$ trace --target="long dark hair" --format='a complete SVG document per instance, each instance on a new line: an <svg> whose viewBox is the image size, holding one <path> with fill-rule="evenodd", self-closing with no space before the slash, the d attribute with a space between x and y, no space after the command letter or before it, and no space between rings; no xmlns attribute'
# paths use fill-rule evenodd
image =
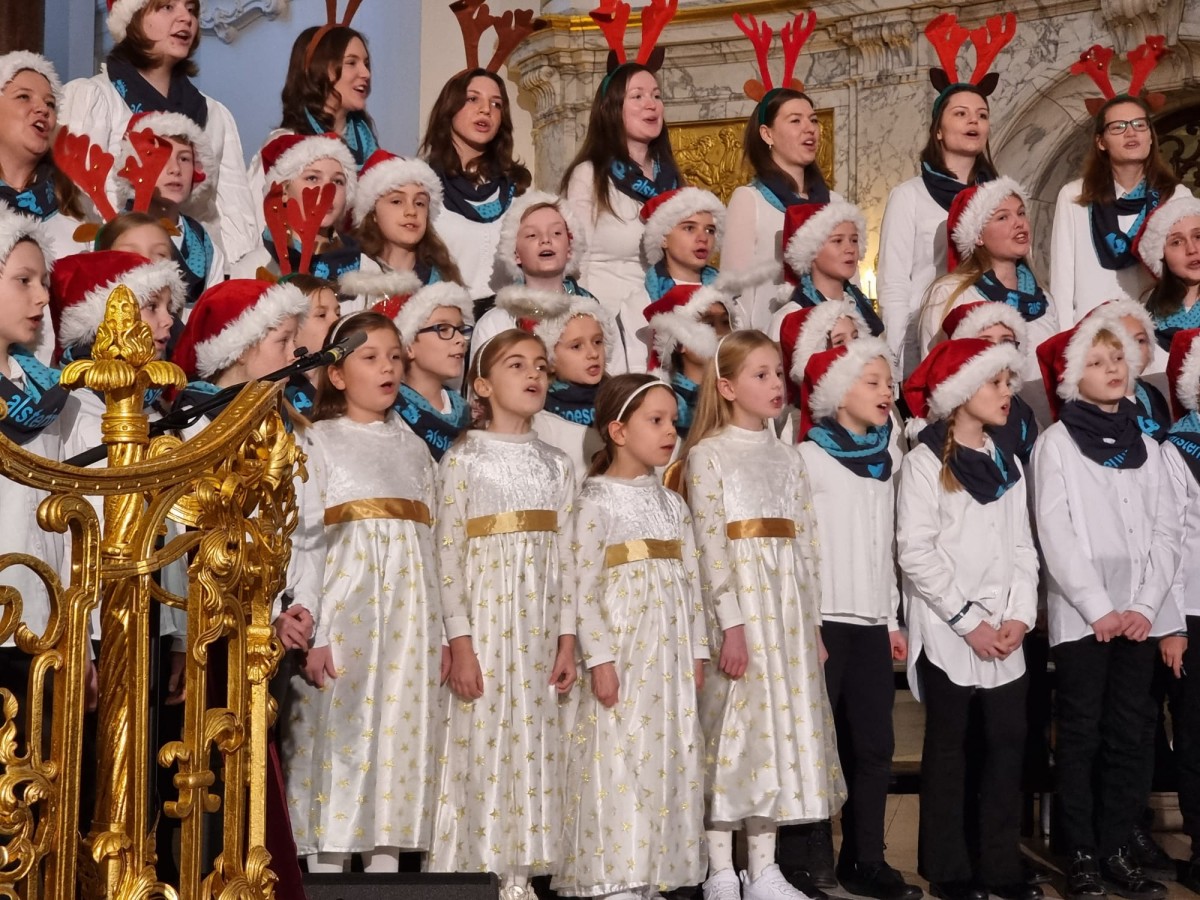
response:
<svg viewBox="0 0 1200 900"><path fill-rule="evenodd" d="M126 62L139 70L147 70L155 67L157 60L152 51L153 44L146 35L142 23L147 14L167 6L170 0L149 0L151 1L134 15L126 31L126 37L114 46L110 52L110 57ZM199 70L192 58L198 47L200 39L200 29L198 27L187 57L176 64L173 73L195 78ZM199 20L199 0L188 0L193 14Z"/></svg>
<svg viewBox="0 0 1200 900"><path fill-rule="evenodd" d="M593 168L593 195L598 210L611 213L608 178L611 161L628 159L628 143L623 121L623 105L629 80L638 72L655 73L647 67L636 63L626 63L615 70L606 86L602 85L595 95L583 144L563 176L559 193L565 196L572 173L581 163L590 162ZM664 117L661 133L649 144L651 158L661 166L677 169Z"/></svg>
<svg viewBox="0 0 1200 900"><path fill-rule="evenodd" d="M782 88L774 93L761 112L757 106L748 119L745 127L743 145L743 157L758 177L771 176L781 179L792 191L808 196L827 187L819 167L815 161L804 168L804 186L797 185L794 179L777 165L766 142L760 132L761 125L772 127L783 105L792 100L805 100L815 111L815 104L807 94L790 88Z"/></svg>
<svg viewBox="0 0 1200 900"><path fill-rule="evenodd" d="M513 128L508 94L504 81L497 75L480 67L458 73L445 83L430 112L423 139L418 152L440 176L447 178L462 176L480 183L506 178L515 185L517 195L524 193L533 181L530 172L514 155ZM476 77L489 78L498 88L502 103L501 121L495 137L488 143L481 154L464 169L453 143L452 119L465 106L469 84Z"/></svg>
<svg viewBox="0 0 1200 900"><path fill-rule="evenodd" d="M344 415L347 407L344 392L333 385L328 373L330 368L339 367L343 364L339 362L321 369L318 374L316 393L312 411L308 418L312 422L335 418ZM368 309L354 314L331 327L325 346L330 346L334 337L339 341L358 333L368 333L380 330L390 330L400 340L399 333L393 321L385 315Z"/></svg>
<svg viewBox="0 0 1200 900"><path fill-rule="evenodd" d="M370 52L365 36L353 28L342 26L333 27L323 36L314 49L311 61L306 66L306 57L309 44L320 28L313 26L301 32L292 46L287 74L281 94L282 116L280 127L302 134L311 133L312 127L308 119L309 113L327 132L334 128L334 117L325 110L326 104L330 96L339 97L335 86L342 73L342 63L348 44L357 37ZM370 117L363 113L368 124L374 132L374 124Z"/></svg>
<svg viewBox="0 0 1200 900"><path fill-rule="evenodd" d="M963 88L952 92L943 99L938 117L931 120L927 141L921 152L920 159L922 163L926 164L936 172L952 178L957 177L948 168L945 162L944 151L937 135L949 106L948 100L953 94L965 92L974 93L988 103L987 98L967 88ZM998 175L996 167L991 157L989 140L982 152L977 155L966 183L973 184L981 177L994 180Z"/></svg>
<svg viewBox="0 0 1200 900"><path fill-rule="evenodd" d="M1144 303L1148 312L1156 319L1165 318L1179 311L1187 294L1188 286L1164 264L1161 278L1147 293L1144 298Z"/></svg>
<svg viewBox="0 0 1200 900"><path fill-rule="evenodd" d="M1111 165L1107 153L1101 150L1096 139L1103 133L1107 111L1117 104L1132 103L1138 106L1150 123L1150 151L1142 171L1148 190L1158 191L1163 200L1167 200L1179 183L1179 179L1161 157L1157 132L1153 124L1152 111L1141 97L1119 96L1106 101L1093 119L1092 138L1083 167L1081 191L1077 202L1082 206L1092 202L1109 203L1115 202L1114 186Z"/></svg>
<svg viewBox="0 0 1200 900"><path fill-rule="evenodd" d="M428 222L424 236L418 243L415 253L419 264L436 269L443 281L463 283L461 272L444 242L437 233L432 222ZM356 231L363 254L379 260L385 248L385 241L378 225L373 208L363 219Z"/></svg>

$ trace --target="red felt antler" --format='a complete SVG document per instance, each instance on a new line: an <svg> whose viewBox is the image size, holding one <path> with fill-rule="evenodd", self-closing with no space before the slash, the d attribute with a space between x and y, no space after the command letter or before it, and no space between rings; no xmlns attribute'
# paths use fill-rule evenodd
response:
<svg viewBox="0 0 1200 900"><path fill-rule="evenodd" d="M794 79L794 72L801 50L814 31L817 21L816 11L809 10L807 14L801 13L796 15L792 22L785 25L781 31L781 35L784 53L784 66L782 86L803 90L803 85Z"/></svg>
<svg viewBox="0 0 1200 900"><path fill-rule="evenodd" d="M942 68L951 83L958 83L957 64L957 54L970 35L970 31L959 25L956 15L949 13L943 13L934 18L925 28L925 35L937 53Z"/></svg>
<svg viewBox="0 0 1200 900"><path fill-rule="evenodd" d="M53 151L54 160L60 170L91 199L102 219L106 222L116 219L117 213L110 202L105 190L108 177L115 163L114 156L95 144L85 135L74 135L63 127L55 140Z"/></svg>
<svg viewBox="0 0 1200 900"><path fill-rule="evenodd" d="M972 84L978 84L987 73L1001 50L1014 39L1016 31L1016 18L1014 13L1009 12L1001 16L994 16L987 19L984 25L969 32L971 41L976 51L976 63L975 68L969 80Z"/></svg>
<svg viewBox="0 0 1200 900"><path fill-rule="evenodd" d="M1127 57L1132 67L1132 72L1128 95L1137 96L1141 94L1147 80L1157 66L1160 59L1169 52L1165 46L1165 37L1161 35L1149 35L1142 44L1128 52Z"/></svg>
<svg viewBox="0 0 1200 900"><path fill-rule="evenodd" d="M310 40L306 50L305 61L306 68L311 64L316 48L324 37L335 27L349 27L363 0L349 0L346 11L340 22L337 18L337 0L326 0L326 23L321 26Z"/></svg>
<svg viewBox="0 0 1200 900"><path fill-rule="evenodd" d="M300 272L308 273L322 221L333 207L337 187L331 182L318 187L307 188L302 191L299 202L288 203L286 209L288 226L299 241L301 246Z"/></svg>
<svg viewBox="0 0 1200 900"><path fill-rule="evenodd" d="M642 65L647 64L661 34L665 27L675 16L678 6L678 0L653 0L641 10L642 36L636 62Z"/></svg>
<svg viewBox="0 0 1200 900"><path fill-rule="evenodd" d="M479 55L478 50L480 38L490 29L496 20L491 14L484 0L457 0L449 6L457 19L462 33L467 70L479 68Z"/></svg>
<svg viewBox="0 0 1200 900"><path fill-rule="evenodd" d="M746 35L754 48L761 81L749 80L745 83L744 89L747 96L756 101L761 99L767 91L773 88L768 62L773 33L771 27L765 22L760 24L753 15L748 15L744 18L738 13L734 13L732 18L737 27Z"/></svg>
<svg viewBox="0 0 1200 900"><path fill-rule="evenodd" d="M1108 67L1113 54L1113 49L1094 45L1080 55L1080 59L1069 68L1072 75L1086 74L1096 85L1105 99L1111 99L1116 96L1109 77Z"/></svg>
<svg viewBox="0 0 1200 900"><path fill-rule="evenodd" d="M624 64L627 60L624 44L624 38L630 15L630 4L621 0L601 0L600 5L589 14L599 27L605 38L607 44L616 57L618 62Z"/></svg>
<svg viewBox="0 0 1200 900"><path fill-rule="evenodd" d="M497 38L496 49L486 67L487 71L495 73L519 44L532 33L546 26L546 21L535 17L533 11L528 9L521 9L507 12L493 20Z"/></svg>
<svg viewBox="0 0 1200 900"><path fill-rule="evenodd" d="M286 275L292 274L288 249L288 221L283 184L276 182L271 185L264 200L264 214L268 232L271 237L281 274Z"/></svg>
<svg viewBox="0 0 1200 900"><path fill-rule="evenodd" d="M132 186L134 192L133 211L145 213L149 211L159 177L170 160L172 153L172 147L170 142L149 130L141 130L128 135L130 142L135 152L128 157L118 175L123 178Z"/></svg>

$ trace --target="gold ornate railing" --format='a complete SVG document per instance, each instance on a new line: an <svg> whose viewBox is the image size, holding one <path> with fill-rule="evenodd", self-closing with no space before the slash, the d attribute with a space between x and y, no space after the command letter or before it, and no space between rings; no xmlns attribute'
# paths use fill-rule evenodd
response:
<svg viewBox="0 0 1200 900"><path fill-rule="evenodd" d="M245 389L201 435L186 443L168 435L151 439L142 401L147 390L183 386L182 370L154 359L153 341L131 293L121 286L111 294L91 359L70 363L62 374L65 386L100 391L107 402L101 430L108 452L108 468L80 469L35 456L0 436L0 476L48 493L36 512L42 530L64 534L71 564L67 582L45 562L23 554L0 555L0 570L27 566L49 594L49 618L43 634L33 634L22 621L22 599L14 589L0 587L0 644L12 640L31 661L27 692L0 691L0 897L59 900L71 898L272 898L274 878L264 846L267 728L274 713L267 686L282 651L270 625L271 602L282 586L297 517L294 479L304 460L282 419L279 387L255 384ZM183 735L160 746L151 746L152 606L187 611ZM90 660L89 614L100 608L96 753L86 759L82 751ZM155 873L158 853L153 832L159 814L180 820L179 884L164 884ZM188 595L172 594L155 576L171 564L188 566ZM156 808L154 786L157 765L171 768L176 794ZM82 810L84 783L95 778L95 809ZM218 816L220 840L206 850L205 832ZM104 498L102 525L88 497Z"/></svg>

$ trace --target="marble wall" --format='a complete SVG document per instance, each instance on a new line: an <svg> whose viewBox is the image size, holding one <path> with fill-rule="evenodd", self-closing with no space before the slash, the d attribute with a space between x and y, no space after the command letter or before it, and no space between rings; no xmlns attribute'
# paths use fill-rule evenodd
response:
<svg viewBox="0 0 1200 900"><path fill-rule="evenodd" d="M1061 185L1074 177L1088 140L1083 99L1097 93L1089 79L1070 77L1068 68L1090 44L1113 45L1120 54L1139 43L1146 34L1163 33L1172 52L1151 78L1151 88L1168 94L1167 112L1195 105L1200 119L1200 4L1183 0L1019 0L1003 4L990 0L964 0L952 8L966 27L975 27L989 16L1012 9L1018 17L1018 32L995 65L1002 79L991 101L993 118L992 151L1001 171L1019 178L1033 194L1035 239L1044 263L1054 200ZM864 268L873 265L878 229L889 190L917 173L917 157L927 135L934 92L926 74L937 58L921 30L942 8L911 6L890 0L820 0L804 5L817 11L818 25L795 71L820 107L834 109L836 189L864 208L873 235ZM586 16L591 3L550 0L542 5L550 27L527 40L511 57L507 74L517 84L518 102L531 113L535 179L539 187L554 189L582 138L593 95L604 72L606 49L602 36ZM663 36L668 59L661 75L669 122L747 117L755 105L741 93L744 80L757 76L753 48L729 18L732 11L757 13L778 29L795 10L795 5L771 0L756 2L685 2ZM1113 59L1113 80L1118 90L1128 81L1128 64ZM959 64L969 72L974 60L964 50ZM636 45L641 36L632 23L627 43ZM776 78L782 57L775 56Z"/></svg>

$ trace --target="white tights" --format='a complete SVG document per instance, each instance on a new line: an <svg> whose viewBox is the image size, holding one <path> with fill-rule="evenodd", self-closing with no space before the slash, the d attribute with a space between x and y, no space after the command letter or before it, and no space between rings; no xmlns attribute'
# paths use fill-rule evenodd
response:
<svg viewBox="0 0 1200 900"><path fill-rule="evenodd" d="M745 820L744 824L747 836L749 872L751 880L756 880L764 870L775 862L777 827L773 820L762 817L752 817ZM710 875L725 869L733 869L733 830L708 830L706 836L710 866Z"/></svg>
<svg viewBox="0 0 1200 900"><path fill-rule="evenodd" d="M394 847L376 847L373 851L362 854L365 872L390 873L399 871L399 849ZM341 873L346 870L349 859L349 853L319 853L307 855L307 865L309 873Z"/></svg>

